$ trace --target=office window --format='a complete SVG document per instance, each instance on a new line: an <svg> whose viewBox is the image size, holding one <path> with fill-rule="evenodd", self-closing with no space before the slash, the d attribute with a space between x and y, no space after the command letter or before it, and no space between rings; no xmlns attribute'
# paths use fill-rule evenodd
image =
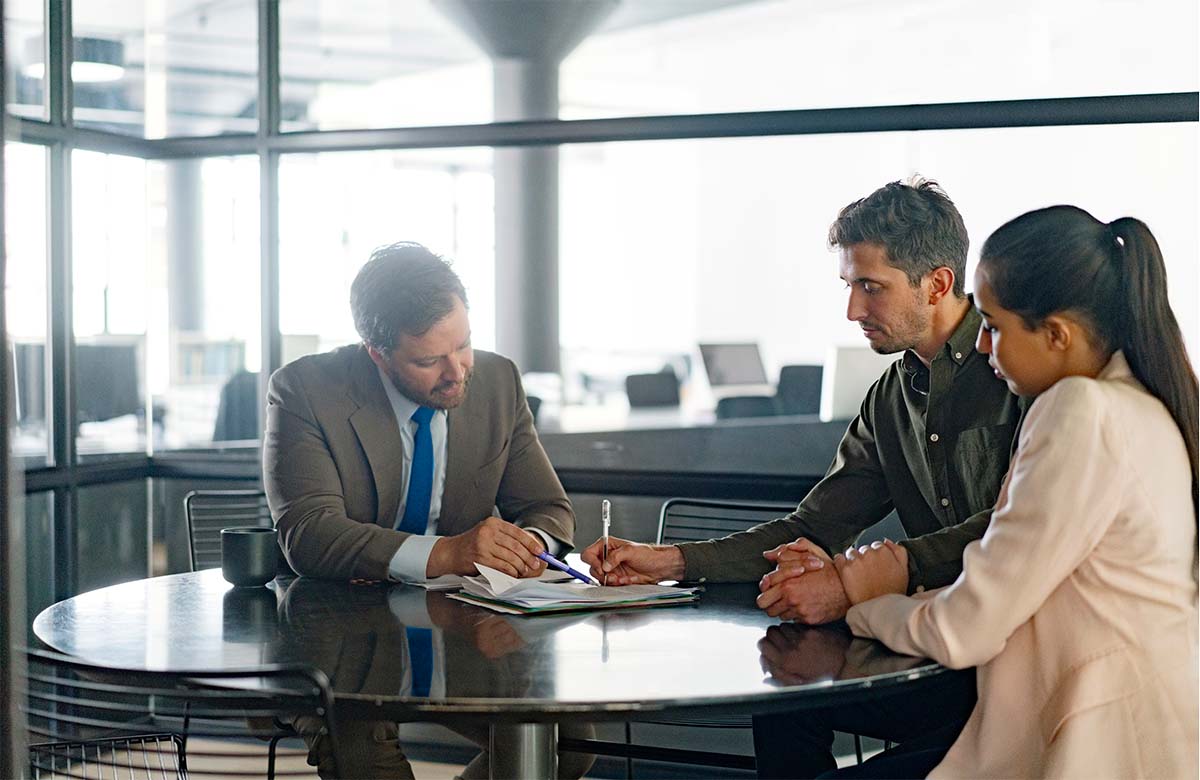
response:
<svg viewBox="0 0 1200 780"><path fill-rule="evenodd" d="M425 0L407 0L401 3L376 0L331 3L320 0L280 0L281 52L281 121L283 131L340 129L481 123L491 121L491 67L487 56L440 10L447 5Z"/></svg>
<svg viewBox="0 0 1200 780"><path fill-rule="evenodd" d="M229 0L217 3L197 3L180 0L142 0L134 2L77 2L73 4L74 62L72 73L74 89L74 118L77 125L146 138L252 133L257 131L257 26L256 0Z"/></svg>
<svg viewBox="0 0 1200 780"><path fill-rule="evenodd" d="M78 489L77 502L78 506L75 567L76 577L76 594L115 584L149 576L147 479L123 482L86 486Z"/></svg>
<svg viewBox="0 0 1200 780"><path fill-rule="evenodd" d="M5 4L5 42L7 111L13 115L41 121L47 119L46 78L45 69L43 64L46 33L45 3L41 0L9 0Z"/></svg>
<svg viewBox="0 0 1200 780"><path fill-rule="evenodd" d="M144 453L147 449L146 381L147 327L153 309L166 303L150 293L148 257L161 251L165 223L164 204L150 201L151 183L145 160L76 150L72 156L74 325L75 347L74 356L77 424L76 439L79 458L102 457L116 453ZM154 416L161 422L161 408Z"/></svg>
<svg viewBox="0 0 1200 780"><path fill-rule="evenodd" d="M358 341L349 309L349 289L354 276L376 247L402 240L416 241L451 259L468 292L474 346L491 350L495 342L492 155L488 149L446 149L398 152L388 151L285 155L280 162L280 315L284 361Z"/></svg>
<svg viewBox="0 0 1200 780"><path fill-rule="evenodd" d="M26 467L42 466L48 462L50 453L50 401L48 393L46 351L48 322L47 311L47 151L41 146L9 142L5 147L5 234L7 261L5 284L7 327L13 353L16 424L12 431L12 453Z"/></svg>
<svg viewBox="0 0 1200 780"><path fill-rule="evenodd" d="M952 0L912 3L776 0L761 2L624 0L596 32L586 39L563 63L560 86L561 118L696 113L1190 91L1200 83L1197 37L1197 4L1192 0L1133 3L1126 0L1034 0L963 2Z"/></svg>
<svg viewBox="0 0 1200 780"><path fill-rule="evenodd" d="M1193 124L1164 124L596 144L562 147L560 328L568 393L580 392L581 374L611 373L611 379L671 363L700 366L695 350L699 342L759 342L771 377L786 363L822 363L831 346L863 344L859 328L845 319L846 296L825 238L839 208L885 184L917 172L940 181L962 211L972 241L971 260L990 232L1023 211L1057 203L1077 203L1105 221L1129 214L1146 220L1161 242L1170 275L1172 301L1193 354L1200 355L1197 306L1197 131ZM704 382L684 390L707 392Z"/></svg>
<svg viewBox="0 0 1200 780"><path fill-rule="evenodd" d="M148 383L159 434L153 443L155 450L206 446L213 443L256 439L260 401L256 384L261 360L259 202L259 161L254 156L150 163L151 181L161 183L162 191L152 193L152 213L165 213L165 223L154 227L164 235L149 259L148 301L152 301L147 336Z"/></svg>

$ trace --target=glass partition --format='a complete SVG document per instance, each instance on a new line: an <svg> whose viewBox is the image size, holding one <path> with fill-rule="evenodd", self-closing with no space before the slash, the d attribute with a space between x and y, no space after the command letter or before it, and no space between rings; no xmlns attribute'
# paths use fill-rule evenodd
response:
<svg viewBox="0 0 1200 780"><path fill-rule="evenodd" d="M1133 4L1120 0L987 0L965 3L940 0L925 2L774 0L758 2L715 0L624 0L604 23L563 62L560 81L561 119L883 105L1193 91L1200 85L1200 62L1197 45L1198 4L1191 0Z"/></svg>
<svg viewBox="0 0 1200 780"><path fill-rule="evenodd" d="M73 3L74 62L72 70L75 121L77 125L146 138L252 133L257 131L258 103L257 2L250 0L196 3L189 0L93 0Z"/></svg>
<svg viewBox="0 0 1200 780"><path fill-rule="evenodd" d="M46 465L50 459L50 426L51 422L47 358L48 298L47 275L47 153L45 147L9 142L5 147L5 245L7 260L5 284L7 329L13 352L15 400L15 426L12 431L12 452L26 468Z"/></svg>
<svg viewBox="0 0 1200 780"><path fill-rule="evenodd" d="M491 62L469 38L439 10L446 5L428 0L407 0L401 3L373 0L331 3L323 0L280 0L281 123L283 131L344 129L485 123L492 120Z"/></svg>
<svg viewBox="0 0 1200 780"><path fill-rule="evenodd" d="M473 344L491 350L495 342L492 151L478 148L419 151L389 151L285 155L280 163L280 317L284 361L358 341L349 310L349 289L354 276L376 247L402 240L416 241L451 259L465 286L470 301Z"/></svg>
<svg viewBox="0 0 1200 780"><path fill-rule="evenodd" d="M151 215L151 183L147 163L142 159L77 150L72 155L74 339L76 446L80 460L107 457L119 453L146 453L148 430L161 421L161 409L147 422L146 384L147 330L152 308L162 302L151 295L148 258L162 249L163 204Z"/></svg>
<svg viewBox="0 0 1200 780"><path fill-rule="evenodd" d="M1200 358L1196 216L1198 212L1196 130L1194 124L1156 124L595 144L562 147L560 329L568 397L579 397L589 387L621 388L625 374L658 371L667 364L682 375L690 365L693 382L684 386L685 398L711 403L696 350L699 342L758 342L772 382L782 365L822 363L831 347L863 344L859 328L845 319L846 296L825 237L839 209L886 183L918 173L940 181L963 214L972 241L972 264L986 235L1020 212L1057 203L1078 204L1106 221L1129 214L1145 220L1160 240L1170 276L1172 302L1193 355Z"/></svg>
<svg viewBox="0 0 1200 780"><path fill-rule="evenodd" d="M111 585L146 577L150 575L147 479L87 486L78 488L76 528L76 594Z"/></svg>
<svg viewBox="0 0 1200 780"><path fill-rule="evenodd" d="M7 0L4 6L6 86L7 110L11 115L37 120L47 120L46 75L44 64L46 44L46 3L41 0Z"/></svg>

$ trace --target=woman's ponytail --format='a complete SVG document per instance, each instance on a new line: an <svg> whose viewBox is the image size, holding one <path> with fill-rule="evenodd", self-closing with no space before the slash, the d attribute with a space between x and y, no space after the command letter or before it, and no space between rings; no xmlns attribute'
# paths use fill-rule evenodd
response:
<svg viewBox="0 0 1200 780"><path fill-rule="evenodd" d="M1126 217L1110 222L1106 230L1112 238L1111 250L1121 281L1124 306L1118 325L1119 344L1133 373L1144 386L1166 406L1180 430L1186 446L1192 469L1193 508L1200 507L1197 478L1198 468L1198 430L1200 423L1200 389L1186 350L1180 328L1168 301L1165 265L1158 243L1146 225L1136 218Z"/></svg>

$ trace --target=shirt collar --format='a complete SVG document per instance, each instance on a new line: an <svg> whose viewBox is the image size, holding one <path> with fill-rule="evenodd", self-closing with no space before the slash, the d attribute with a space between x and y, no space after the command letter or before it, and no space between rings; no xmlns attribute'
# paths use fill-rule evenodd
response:
<svg viewBox="0 0 1200 780"><path fill-rule="evenodd" d="M957 365L961 365L972 355L982 318L973 305L973 296L967 294L968 309L962 320L938 354L946 353ZM903 364L905 371L910 375L926 368L924 364L911 348L903 353Z"/></svg>
<svg viewBox="0 0 1200 780"><path fill-rule="evenodd" d="M407 423L420 405L402 394L383 370L376 365L376 369L397 420L402 427ZM440 414L445 414L445 410L435 410L435 417Z"/></svg>

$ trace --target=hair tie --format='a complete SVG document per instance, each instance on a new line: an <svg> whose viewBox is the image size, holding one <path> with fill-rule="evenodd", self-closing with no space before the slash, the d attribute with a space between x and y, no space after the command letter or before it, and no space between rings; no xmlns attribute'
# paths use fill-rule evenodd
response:
<svg viewBox="0 0 1200 780"><path fill-rule="evenodd" d="M1124 248L1124 240L1119 234L1115 226L1115 219L1114 222L1106 223L1105 228L1109 243L1116 246L1119 250Z"/></svg>

